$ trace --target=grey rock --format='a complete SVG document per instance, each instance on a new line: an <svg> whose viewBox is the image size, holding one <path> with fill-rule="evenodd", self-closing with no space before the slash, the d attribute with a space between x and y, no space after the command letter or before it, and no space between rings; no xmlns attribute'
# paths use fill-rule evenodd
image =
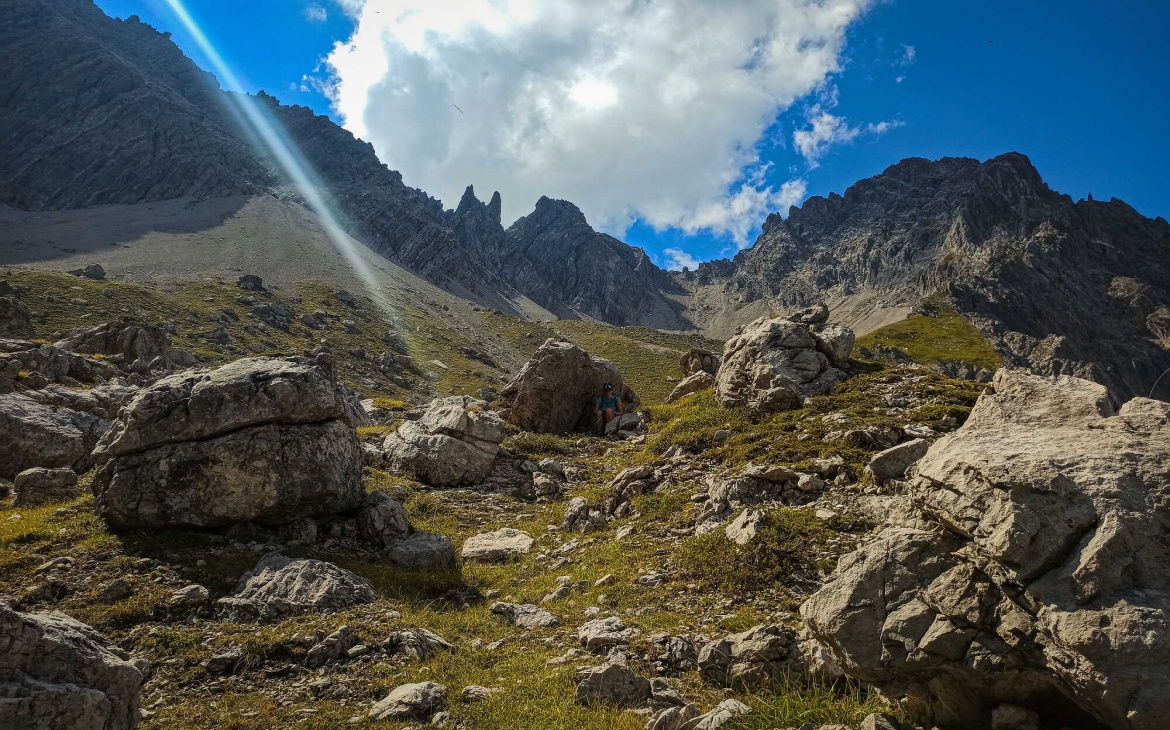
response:
<svg viewBox="0 0 1170 730"><path fill-rule="evenodd" d="M686 704L682 706L673 706L662 709L647 722L644 730L682 730L691 728L694 722L701 718L701 712L697 706L690 704Z"/></svg>
<svg viewBox="0 0 1170 730"><path fill-rule="evenodd" d="M765 518L763 510L745 509L740 515L730 522L725 529L726 538L739 545L746 545L759 536L765 526Z"/></svg>
<svg viewBox="0 0 1170 730"><path fill-rule="evenodd" d="M264 292L263 280L260 276L249 274L245 274L238 277L237 286L245 291L260 292Z"/></svg>
<svg viewBox="0 0 1170 730"><path fill-rule="evenodd" d="M704 373L714 377L717 373L722 361L720 355L701 349L692 349L682 355L680 359L680 368L685 380L692 376Z"/></svg>
<svg viewBox="0 0 1170 730"><path fill-rule="evenodd" d="M197 607L205 605L210 598L210 594L207 588L198 584L191 584L174 592L171 597L172 604L188 607Z"/></svg>
<svg viewBox="0 0 1170 730"><path fill-rule="evenodd" d="M603 529L609 521L602 510L590 507L583 497L575 497L567 504L562 523L562 531L585 533Z"/></svg>
<svg viewBox="0 0 1170 730"><path fill-rule="evenodd" d="M752 713L751 708L735 699L728 699L722 701L713 709L701 717L692 726L686 726L686 730L717 730L732 721L737 717Z"/></svg>
<svg viewBox="0 0 1170 730"><path fill-rule="evenodd" d="M60 349L83 354L96 354L114 358L128 366L140 360L149 364L161 357L161 367L165 368L168 363L168 351L169 335L160 328L127 318L122 318L93 328L77 331L54 345Z"/></svg>
<svg viewBox="0 0 1170 730"><path fill-rule="evenodd" d="M383 446L386 460L392 470L405 472L432 486L450 486L481 482L490 473L504 435L503 422L496 414L486 410L486 403L468 397L457 396L433 400L419 421L407 421L385 439Z"/></svg>
<svg viewBox="0 0 1170 730"><path fill-rule="evenodd" d="M723 405L730 407L747 407L762 413L788 410L798 407L806 398L827 393L832 386L846 378L845 373L833 367L826 355L819 350L817 341L808 326L779 318L767 319L762 318L741 329L727 343L715 385L716 398Z"/></svg>
<svg viewBox="0 0 1170 730"><path fill-rule="evenodd" d="M524 628L546 628L559 625L559 619L549 612L533 604L513 604L501 602L496 602L491 605L490 609L492 613L502 617L507 623Z"/></svg>
<svg viewBox="0 0 1170 730"><path fill-rule="evenodd" d="M622 438L627 437L641 428L644 422L641 414L634 412L625 413L613 419L606 424L604 430L604 435L608 437L615 437Z"/></svg>
<svg viewBox="0 0 1170 730"><path fill-rule="evenodd" d="M87 413L43 405L21 393L0 394L0 439L5 445L6 458L0 461L0 478L11 479L24 470L37 467L54 468L66 467L85 472L92 464L91 451L109 426L109 422Z"/></svg>
<svg viewBox="0 0 1170 730"><path fill-rule="evenodd" d="M361 421L355 396L334 380L330 367L302 360L243 359L214 370L183 373L160 380L136 394L95 449L95 456L103 461L92 484L99 512L117 529L144 527L221 527L248 521L277 525L306 517L326 517L356 508L362 500L360 447L352 425Z"/></svg>
<svg viewBox="0 0 1170 730"><path fill-rule="evenodd" d="M510 528L502 528L493 532L481 533L466 539L461 552L462 559L480 562L501 562L517 558L530 552L534 541L528 533Z"/></svg>
<svg viewBox="0 0 1170 730"><path fill-rule="evenodd" d="M14 506L38 506L49 502L70 500L80 495L77 485L78 481L77 473L70 468L56 469L33 468L23 471L16 475L14 482L15 499Z"/></svg>
<svg viewBox="0 0 1170 730"><path fill-rule="evenodd" d="M391 546L409 535L410 527L407 512L401 503L382 491L373 491L366 495L358 514L358 528L362 539L386 546Z"/></svg>
<svg viewBox="0 0 1170 730"><path fill-rule="evenodd" d="M892 447L874 455L866 468L866 473L872 476L875 481L882 482L903 477L908 468L924 456L930 447L930 442L919 438Z"/></svg>
<svg viewBox="0 0 1170 730"><path fill-rule="evenodd" d="M373 705L368 714L370 719L382 721L401 721L427 719L437 710L443 706L446 700L447 688L443 685L433 682L422 682L424 683L404 684L394 689L383 699Z"/></svg>
<svg viewBox="0 0 1170 730"><path fill-rule="evenodd" d="M771 680L783 677L799 680L807 671L796 632L787 626L775 625L758 625L748 630L706 644L700 651L698 661L700 673L705 681L718 686L756 688Z"/></svg>
<svg viewBox="0 0 1170 730"><path fill-rule="evenodd" d="M872 713L865 718L859 726L857 730L901 730L901 727L897 720L891 716L883 713Z"/></svg>
<svg viewBox="0 0 1170 730"><path fill-rule="evenodd" d="M891 528L840 562L834 576L800 609L811 635L849 675L902 697L915 722L975 730L992 726L991 709L1007 703L1045 716L1057 696L1075 725L1089 717L1119 730L1153 730L1170 714L1169 636L1165 630L1170 573L1159 551L1146 548L1159 542L1169 524L1163 495L1170 493L1167 464L1170 447L1170 404L1136 397L1117 410L1104 386L1070 377L1047 378L1001 369L962 428L938 440L918 463L908 488L914 504L943 529Z"/></svg>
<svg viewBox="0 0 1170 730"><path fill-rule="evenodd" d="M319 668L327 664L341 659L348 658L348 652L353 643L349 628L343 626L309 649L304 660L304 665L311 669Z"/></svg>
<svg viewBox="0 0 1170 730"><path fill-rule="evenodd" d="M454 647L439 635L422 628L394 630L388 636L383 645L389 655L402 654L417 662L423 662L439 651L454 652Z"/></svg>
<svg viewBox="0 0 1170 730"><path fill-rule="evenodd" d="M144 679L142 670L126 658L124 653L92 628L61 613L21 613L13 610L5 603L0 603L0 694L0 726L7 728L61 728L65 730L131 730L139 724L139 695Z"/></svg>
<svg viewBox="0 0 1170 730"><path fill-rule="evenodd" d="M473 704L488 701L492 695L500 692L501 690L497 688L490 688L478 685L469 685L462 690L461 699L464 704Z"/></svg>
<svg viewBox="0 0 1170 730"><path fill-rule="evenodd" d="M272 552L263 558L253 569L241 578L232 594L216 602L216 613L229 620L242 621L256 620L273 621L295 614L331 612L374 601L377 595L369 581L330 563L308 559L291 559Z"/></svg>
<svg viewBox="0 0 1170 730"><path fill-rule="evenodd" d="M536 352L500 395L505 407L504 416L508 422L525 431L560 434L591 429L594 421L592 405L601 394L603 384L610 383L629 410L641 404L636 395L622 380L621 374L613 363L588 353L570 342L548 339Z"/></svg>
<svg viewBox="0 0 1170 730"><path fill-rule="evenodd" d="M204 667L208 674L214 676L230 674L236 669L244 658L245 654L243 648L236 646L225 651L212 656L204 663Z"/></svg>
<svg viewBox="0 0 1170 730"><path fill-rule="evenodd" d="M68 273L80 277L100 281L106 279L106 272L100 264L93 263L81 268L72 270Z"/></svg>
<svg viewBox="0 0 1170 730"><path fill-rule="evenodd" d="M852 330L840 324L829 324L812 331L813 336L816 341L818 349L827 356L830 362L834 367L843 368L848 364L855 341L855 335Z"/></svg>
<svg viewBox="0 0 1170 730"><path fill-rule="evenodd" d="M32 323L30 311L26 305L17 298L10 296L0 296L0 337L9 338L29 338L35 336L35 329Z"/></svg>
<svg viewBox="0 0 1170 730"><path fill-rule="evenodd" d="M448 568L455 564L455 549L451 540L446 536L428 532L416 532L394 544L389 550L388 554L391 560L402 567L414 570L432 570Z"/></svg>
<svg viewBox="0 0 1170 730"><path fill-rule="evenodd" d="M612 647L628 644L632 638L640 634L639 630L633 627L628 627L618 615L590 620L581 626L578 631L578 639L584 648L589 651L607 650Z"/></svg>
<svg viewBox="0 0 1170 730"><path fill-rule="evenodd" d="M686 376L683 380L679 382L668 396L666 400L667 403L673 403L689 395L711 389L715 386L715 377L705 370L700 371Z"/></svg>
<svg viewBox="0 0 1170 730"><path fill-rule="evenodd" d="M637 707L647 702L651 696L651 682L645 678L638 675L626 667L615 663L610 663L600 666L579 671L575 698L577 703L585 706L604 705L619 707Z"/></svg>

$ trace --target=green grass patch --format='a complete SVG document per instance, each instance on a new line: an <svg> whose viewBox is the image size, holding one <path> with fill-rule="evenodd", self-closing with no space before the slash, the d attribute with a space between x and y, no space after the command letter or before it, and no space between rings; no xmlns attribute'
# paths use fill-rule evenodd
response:
<svg viewBox="0 0 1170 730"><path fill-rule="evenodd" d="M836 559L818 556L818 552L827 548L830 540L840 540L840 525L817 518L812 510L785 508L764 513L762 533L743 546L728 539L722 529L684 540L677 551L676 558L682 578L695 581L707 588L722 591L748 591L799 577L808 579L833 568Z"/></svg>
<svg viewBox="0 0 1170 730"><path fill-rule="evenodd" d="M980 331L955 311L948 301L936 297L928 302L928 314L913 314L901 321L878 329L858 339L856 346L870 348L876 345L884 345L901 351L918 364L957 362L992 370L1002 365L1002 357L985 339Z"/></svg>

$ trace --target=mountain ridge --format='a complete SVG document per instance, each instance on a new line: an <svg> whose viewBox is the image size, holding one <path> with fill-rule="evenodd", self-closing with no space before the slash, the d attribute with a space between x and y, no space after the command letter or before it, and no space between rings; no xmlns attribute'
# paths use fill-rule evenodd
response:
<svg viewBox="0 0 1170 730"><path fill-rule="evenodd" d="M401 174L379 161L372 147L325 117L262 92L248 99L278 123L311 167L317 184L345 231L374 252L463 300L525 317L593 320L726 336L751 319L824 300L834 308L834 318L864 332L903 318L940 293L996 347L1006 362L1051 374L1072 374L1100 380L1125 397L1144 393L1170 364L1170 224L1143 216L1121 201L1075 200L1051 189L1025 155L1012 152L988 160L907 158L845 189L768 216L754 245L730 258L701 264L696 271L665 272L641 250L594 229L573 203L542 196L528 215L503 227L499 192L483 203L469 185L454 209L404 182ZM0 78L0 100L8 111L0 122L0 180L0 202L27 211L44 211L191 198L270 195L298 202L278 164L240 127L230 110L242 97L220 89L213 75L198 68L168 37L136 19L111 20L89 0L15 0L2 9L0 60L14 71ZM48 82L65 78L58 90Z"/></svg>

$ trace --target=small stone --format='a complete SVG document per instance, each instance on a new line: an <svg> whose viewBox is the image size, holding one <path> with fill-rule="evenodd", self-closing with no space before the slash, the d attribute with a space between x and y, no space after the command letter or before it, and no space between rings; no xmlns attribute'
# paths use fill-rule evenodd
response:
<svg viewBox="0 0 1170 730"><path fill-rule="evenodd" d="M500 692L502 690L476 685L471 685L464 688L461 694L461 699L463 703L468 704L483 702L489 700L493 694Z"/></svg>
<svg viewBox="0 0 1170 730"><path fill-rule="evenodd" d="M394 689L383 699L373 705L368 714L369 718L375 720L407 721L413 719L417 720L431 717L433 712L440 708L445 701L447 690L445 686L432 682L425 682L414 684L404 684Z"/></svg>
<svg viewBox="0 0 1170 730"><path fill-rule="evenodd" d="M207 588L201 585L196 584L192 584L174 592L171 597L171 602L176 605L189 606L203 605L209 600L210 594Z"/></svg>
<svg viewBox="0 0 1170 730"><path fill-rule="evenodd" d="M493 532L481 533L467 539L463 546L461 554L463 559L478 562L500 562L516 558L526 554L531 550L534 540L528 533L511 528L502 528Z"/></svg>
<svg viewBox="0 0 1170 730"><path fill-rule="evenodd" d="M510 624L524 628L542 628L555 626L559 624L559 619L554 615L532 604L514 604L498 602L492 605L490 609L492 613L500 616Z"/></svg>

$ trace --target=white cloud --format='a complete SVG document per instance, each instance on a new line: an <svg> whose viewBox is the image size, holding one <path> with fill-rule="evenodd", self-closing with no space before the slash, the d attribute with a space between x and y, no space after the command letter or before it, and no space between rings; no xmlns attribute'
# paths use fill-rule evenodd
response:
<svg viewBox="0 0 1170 730"><path fill-rule="evenodd" d="M322 23L328 20L328 13L326 9L320 5L316 4L310 4L304 8L305 17L311 22L318 23Z"/></svg>
<svg viewBox="0 0 1170 730"><path fill-rule="evenodd" d="M914 46L903 44L903 56L900 62L902 66L908 66L913 65L916 59L916 50Z"/></svg>
<svg viewBox="0 0 1170 730"><path fill-rule="evenodd" d="M696 270L702 261L682 250L671 248L664 248L663 253L666 258L666 264L665 269L673 271L680 271L684 269Z"/></svg>
<svg viewBox="0 0 1170 730"><path fill-rule="evenodd" d="M620 234L635 217L656 226L731 235L742 245L751 228L803 187L797 180L778 187L765 181L756 145L778 114L823 84L838 68L846 31L872 0L670 0L469 0L441 3L430 0L339 0L358 20L353 36L330 54L333 104L351 131L372 143L384 162L403 173L407 181L453 205L467 184L503 193L505 223L529 211L539 195L570 199L581 207L592 224Z"/></svg>
<svg viewBox="0 0 1170 730"><path fill-rule="evenodd" d="M806 118L809 128L795 130L793 136L794 148L804 157L810 169L819 167L819 161L829 150L832 146L851 143L859 137L865 135L880 135L892 129L904 125L899 121L885 121L852 127L845 118L832 114L829 110L837 106L839 93L835 86L830 86L818 92L819 101L807 109Z"/></svg>
<svg viewBox="0 0 1170 730"><path fill-rule="evenodd" d="M345 14L351 17L357 17L360 13L365 2L365 0L335 0L336 4L340 7Z"/></svg>

